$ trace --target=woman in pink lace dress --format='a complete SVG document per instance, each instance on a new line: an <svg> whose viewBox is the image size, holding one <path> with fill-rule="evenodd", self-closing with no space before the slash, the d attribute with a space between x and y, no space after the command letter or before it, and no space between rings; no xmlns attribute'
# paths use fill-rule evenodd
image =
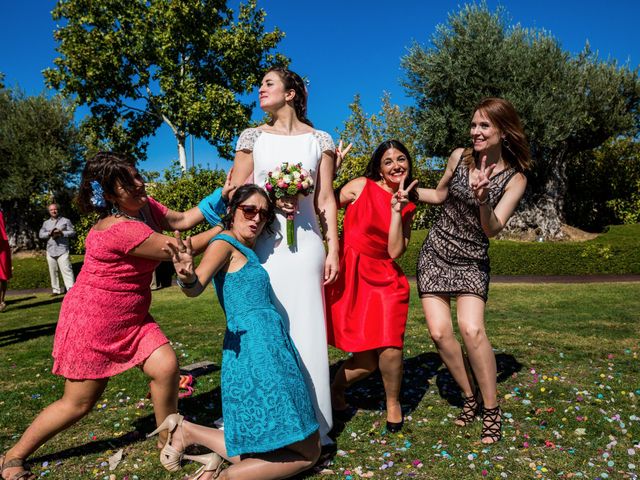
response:
<svg viewBox="0 0 640 480"><path fill-rule="evenodd" d="M132 160L112 153L100 153L85 166L81 182L78 203L83 212L97 211L100 218L87 235L85 261L76 283L63 300L54 341L53 355L54 359L53 373L63 376L66 380L62 398L51 404L38 415L19 440L0 460L2 479L14 478L31 479L36 477L24 468L24 460L50 438L75 423L91 410L103 392L110 377L138 365L151 380L150 386L156 421L159 425L168 415L177 412L179 370L176 356L167 339L149 313L151 299L150 282L153 271L160 261L169 259L169 255L162 250L167 241L175 242L175 238L157 233L163 230L186 230L204 219L198 207L185 212L174 212L146 195L144 183ZM215 228L192 238L194 250L204 251L209 242L221 229Z"/></svg>

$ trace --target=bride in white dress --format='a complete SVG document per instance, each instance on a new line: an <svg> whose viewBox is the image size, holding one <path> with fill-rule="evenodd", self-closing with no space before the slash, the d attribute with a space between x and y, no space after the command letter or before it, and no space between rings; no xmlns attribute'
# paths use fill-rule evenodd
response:
<svg viewBox="0 0 640 480"><path fill-rule="evenodd" d="M289 331L302 360L306 379L320 427L322 445L333 443L328 434L332 427L329 368L326 335L324 299L324 285L334 282L338 274L339 262L338 257L337 208L332 186L335 162L335 147L332 139L326 132L315 130L306 116L307 92L302 79L292 71L278 67L268 70L262 81L259 91L260 107L272 117L269 123L243 131L237 143L232 180L243 180L253 175L253 183L265 186L267 174L282 162L299 163L314 176L315 193L306 197L299 195L296 202L278 200L276 221L271 226L272 233L265 230L258 240L255 250L270 278L274 303L289 326ZM294 216L296 247L288 247L286 236L286 214L293 212ZM327 244L326 256L322 233Z"/></svg>

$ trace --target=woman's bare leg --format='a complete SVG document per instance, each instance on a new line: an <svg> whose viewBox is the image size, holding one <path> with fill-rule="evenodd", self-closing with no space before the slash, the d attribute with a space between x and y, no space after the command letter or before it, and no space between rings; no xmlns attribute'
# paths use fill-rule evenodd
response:
<svg viewBox="0 0 640 480"><path fill-rule="evenodd" d="M33 421L23 434L17 443L5 453L5 462L12 459L26 459L47 441L60 432L68 428L89 413L102 394L108 382L107 378L97 380L84 380L80 381L66 380L62 398L47 406ZM22 467L6 468L3 474L3 478L10 478L16 473L22 471Z"/></svg>
<svg viewBox="0 0 640 480"><path fill-rule="evenodd" d="M403 418L401 406L399 399L402 384L403 368L403 352L401 348L389 347L383 349L379 349L379 356L378 363L382 378L385 390L387 414L387 421L394 423L400 423Z"/></svg>
<svg viewBox="0 0 640 480"><path fill-rule="evenodd" d="M319 434L316 432L306 439L275 451L264 454L260 454L249 457L229 456L227 452L224 440L224 431L184 421L181 428L177 429L171 443L180 451L190 445L197 444L214 451L234 465L222 471L218 479L254 479L259 478L265 480L287 478L303 471L313 466L319 458L320 452ZM202 476L202 480L212 479L212 472Z"/></svg>
<svg viewBox="0 0 640 480"><path fill-rule="evenodd" d="M5 302L5 297L7 289L8 284L8 280L0 280L0 304Z"/></svg>
<svg viewBox="0 0 640 480"><path fill-rule="evenodd" d="M451 310L449 302L449 297L432 295L422 298L422 304L426 319L430 335L441 357L447 368L462 391L464 396L468 397L473 395L473 389L471 381L466 370L463 352L461 347L454 334L451 317ZM460 304L458 299L458 309Z"/></svg>
<svg viewBox="0 0 640 480"><path fill-rule="evenodd" d="M495 357L493 350L486 333L484 321L484 313L485 303L480 297L469 295L458 297L457 308L458 323L470 364L481 392L485 408L493 408L497 406L497 371Z"/></svg>
<svg viewBox="0 0 640 480"><path fill-rule="evenodd" d="M335 376L331 386L332 404L333 408L337 410L344 410L347 406L344 396L346 388L354 383L367 377L378 368L378 353L374 350L360 352L356 352L342 364Z"/></svg>
<svg viewBox="0 0 640 480"><path fill-rule="evenodd" d="M142 365L142 371L151 378L150 386L151 398L153 403L156 422L158 426L169 415L177 412L177 408L179 387L179 371L177 359L175 353L169 344L164 344L152 352ZM167 436L167 431L160 432L159 446L165 443Z"/></svg>

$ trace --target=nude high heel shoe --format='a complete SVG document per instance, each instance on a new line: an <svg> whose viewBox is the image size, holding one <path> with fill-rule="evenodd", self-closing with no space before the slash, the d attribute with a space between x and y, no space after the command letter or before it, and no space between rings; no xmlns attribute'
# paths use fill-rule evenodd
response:
<svg viewBox="0 0 640 480"><path fill-rule="evenodd" d="M224 459L218 454L213 452L209 454L194 456L188 455L184 455L184 458L190 460L203 464L194 474L186 480L199 480L206 472L213 472L212 480L218 478L223 466Z"/></svg>
<svg viewBox="0 0 640 480"><path fill-rule="evenodd" d="M177 428L182 426L184 419L182 415L177 413L167 416L165 419L154 431L147 435L147 438L151 437L167 429L168 433L166 442L160 453L160 462L166 470L173 472L180 470L181 466L181 461L185 450L179 451L171 445L173 434Z"/></svg>

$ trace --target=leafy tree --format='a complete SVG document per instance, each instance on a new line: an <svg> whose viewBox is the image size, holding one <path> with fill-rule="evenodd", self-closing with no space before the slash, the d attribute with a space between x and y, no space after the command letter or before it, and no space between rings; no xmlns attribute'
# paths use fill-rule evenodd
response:
<svg viewBox="0 0 640 480"><path fill-rule="evenodd" d="M595 150L585 152L569 159L567 166L568 188L565 209L567 217L571 219L576 226L591 231L600 231L608 225L623 223L636 223L640 215L637 202L640 197L640 142L636 139L628 137L621 137L609 140Z"/></svg>
<svg viewBox="0 0 640 480"><path fill-rule="evenodd" d="M521 115L531 146L535 166L529 177L529 186L521 208L508 225L513 230L536 228L544 237L561 238L561 226L564 219L564 204L567 187L567 161L583 152L594 149L611 137L637 132L639 124L640 86L637 70L632 71L626 66L619 66L615 61L601 62L587 44L583 52L575 57L562 50L557 40L545 32L516 26L508 27L505 10L499 7L493 14L483 3L467 5L449 17L447 24L438 26L430 49L415 43L401 62L408 76L404 86L416 102L412 110L417 126L417 136L422 154L445 156L455 147L468 144L468 123L474 106L482 97L497 96L510 100Z"/></svg>
<svg viewBox="0 0 640 480"><path fill-rule="evenodd" d="M381 110L376 114L367 115L362 108L359 94L355 96L354 100L349 106L351 113L349 117L344 123L343 129L339 133L339 137L348 143L352 142L353 146L342 165L335 181L336 188L343 185L353 178L363 175L373 152L379 144L386 140L395 139L404 144L409 150L412 155L414 177L419 179L421 186L433 187L437 184L442 166L441 159L431 159L427 162L424 156L419 154L420 151L416 142L416 132L415 125L408 111L392 103L390 94L385 92L381 99ZM431 225L434 217L438 210L420 203L414 219L414 228L425 228Z"/></svg>
<svg viewBox="0 0 640 480"><path fill-rule="evenodd" d="M96 3L83 0L59 0L52 13L54 19L65 21L54 33L61 56L55 60L56 68L45 70L47 83L68 96L74 96L78 103L89 107L92 115L83 126L98 140L106 140L108 149L133 153L139 158L144 158L147 145L144 139L153 134L163 123L169 126L175 135L181 167L186 170L185 142L188 135L205 138L224 156L230 155L232 138L248 123L253 105L242 101L238 96L248 93L257 85L265 69L275 63L285 63L285 57L271 53L284 34L276 28L271 32L264 32L265 11L257 9L255 0L240 6L237 20L225 0L150 0L145 2L124 0L104 0Z"/></svg>
<svg viewBox="0 0 640 480"><path fill-rule="evenodd" d="M59 97L47 98L43 95L28 97L16 90L1 90L0 95L0 154L2 158L0 165L0 200L7 217L10 242L18 249L37 247L37 232L46 213L46 203L58 200L66 210L71 195L70 186L74 181L81 165L83 149L79 132L74 123L72 108Z"/></svg>

